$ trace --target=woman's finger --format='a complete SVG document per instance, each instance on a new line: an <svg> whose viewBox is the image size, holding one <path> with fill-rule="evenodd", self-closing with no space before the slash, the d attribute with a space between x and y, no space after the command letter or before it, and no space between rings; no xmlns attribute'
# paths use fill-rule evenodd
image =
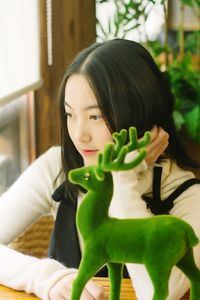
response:
<svg viewBox="0 0 200 300"><path fill-rule="evenodd" d="M94 282L94 281L91 280L87 283L86 288L93 296L96 300L106 300L107 298L103 287Z"/></svg>
<svg viewBox="0 0 200 300"><path fill-rule="evenodd" d="M157 136L158 134L158 127L156 125L151 129L150 133L151 137L151 140L149 141L153 142Z"/></svg>
<svg viewBox="0 0 200 300"><path fill-rule="evenodd" d="M157 129L157 136L155 128L152 129L151 134L151 141L146 147L147 151L147 155L145 159L145 160L148 165L153 165L151 164L155 163L158 158L166 149L169 143L168 141L169 137L169 134L160 127L158 128Z"/></svg>

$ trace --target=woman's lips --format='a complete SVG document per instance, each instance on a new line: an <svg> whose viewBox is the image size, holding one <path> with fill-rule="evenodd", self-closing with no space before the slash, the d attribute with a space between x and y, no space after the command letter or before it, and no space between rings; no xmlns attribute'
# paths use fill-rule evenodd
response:
<svg viewBox="0 0 200 300"><path fill-rule="evenodd" d="M84 149L80 149L80 151L84 156L88 156L96 154L98 151L99 150L94 150Z"/></svg>

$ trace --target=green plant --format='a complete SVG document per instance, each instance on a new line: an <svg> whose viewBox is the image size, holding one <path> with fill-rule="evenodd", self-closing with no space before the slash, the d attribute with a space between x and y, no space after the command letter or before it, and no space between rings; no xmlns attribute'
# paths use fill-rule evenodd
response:
<svg viewBox="0 0 200 300"><path fill-rule="evenodd" d="M107 27L103 26L99 20L97 20L97 26L99 26L99 37L103 40L111 38L126 38L128 33L136 29L141 37L141 28L143 29L146 42L138 41L143 43L146 48L150 51L160 68L166 72L168 76L172 91L175 97L174 119L177 129L181 131L185 131L188 137L200 144L200 75L199 71L200 67L200 29L196 30L186 35L184 31L184 10L187 5L195 12L200 25L200 0L179 0L179 12L180 16L179 27L177 33L176 45L169 43L168 15L167 0L151 0L147 1L143 0L115 0L97 0L98 3L113 3L115 8L113 16L109 17ZM156 4L161 4L163 9L164 21L164 41L162 43L157 40L151 41L145 29L145 24L149 14ZM197 58L194 64L193 58Z"/></svg>
<svg viewBox="0 0 200 300"><path fill-rule="evenodd" d="M139 1L125 0L96 0L96 2L100 4L107 3L113 3L114 11L113 15L109 17L106 27L102 25L101 21L97 19L97 27L99 27L99 33L98 37L102 40L106 40L110 38L125 38L130 31L137 29L140 36L141 25L142 27L145 23L151 10L156 2L155 0L148 0L150 1L143 0ZM147 33L145 30L146 39L149 40Z"/></svg>
<svg viewBox="0 0 200 300"><path fill-rule="evenodd" d="M174 60L168 67L168 74L172 89L173 92L176 98L174 113L174 118L176 125L177 129L179 130L184 126L189 136L196 142L200 143L200 73L195 70L192 63L192 58L190 54L186 54L182 60Z"/></svg>

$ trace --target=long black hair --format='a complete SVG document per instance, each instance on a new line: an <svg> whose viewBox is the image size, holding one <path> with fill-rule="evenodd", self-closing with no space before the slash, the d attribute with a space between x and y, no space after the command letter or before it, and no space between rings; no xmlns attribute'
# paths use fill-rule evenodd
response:
<svg viewBox="0 0 200 300"><path fill-rule="evenodd" d="M66 83L69 77L74 74L82 74L88 81L96 97L100 109L107 125L111 132L118 131L124 128L128 129L131 125L137 128L139 137L143 135L145 131L150 130L155 125L160 126L169 133L169 145L165 152L168 157L176 161L179 166L184 167L195 167L195 163L188 155L181 143L177 134L172 116L174 105L174 99L167 81L155 63L148 51L142 46L136 42L122 39L116 39L102 43L96 43L85 49L78 54L65 72L60 88L60 95L61 133L61 145L63 169L66 177L66 190L70 197L77 197L78 188L70 183L67 176L69 170L83 166L83 159L76 149L69 136L67 125L67 118L65 113L64 104L65 89Z"/></svg>

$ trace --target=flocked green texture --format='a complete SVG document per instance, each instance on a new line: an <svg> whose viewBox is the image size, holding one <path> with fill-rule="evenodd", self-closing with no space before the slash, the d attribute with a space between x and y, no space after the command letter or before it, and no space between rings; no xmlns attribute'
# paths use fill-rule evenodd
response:
<svg viewBox="0 0 200 300"><path fill-rule="evenodd" d="M120 287L122 276L122 270L125 263L137 263L144 264L152 281L154 288L153 300L166 300L168 293L168 282L171 270L174 265L181 269L189 279L191 283L191 288L190 299L195 300L200 300L200 272L195 264L193 256L193 247L199 242L191 226L179 218L167 215L148 217L150 218L132 219L122 219L112 218L108 216L108 211L113 192L113 182L111 172L129 170L137 166L144 158L146 154L145 146L150 141L150 135L147 131L142 140L137 138L137 130L132 126L129 130L129 141L127 145L127 131L123 129L118 133L113 134L114 143L105 145L104 152L99 154L97 166L89 166L71 170L69 174L69 178L72 183L78 184L85 188L87 192L77 212L77 226L80 234L83 240L83 253L77 277L74 282L71 296L71 300L79 300L83 289L89 279L94 276L101 267L107 264L109 271L109 276L111 285L110 294L110 300L116 300L120 299ZM127 153L137 149L137 155L132 161L125 163L125 157Z"/></svg>

